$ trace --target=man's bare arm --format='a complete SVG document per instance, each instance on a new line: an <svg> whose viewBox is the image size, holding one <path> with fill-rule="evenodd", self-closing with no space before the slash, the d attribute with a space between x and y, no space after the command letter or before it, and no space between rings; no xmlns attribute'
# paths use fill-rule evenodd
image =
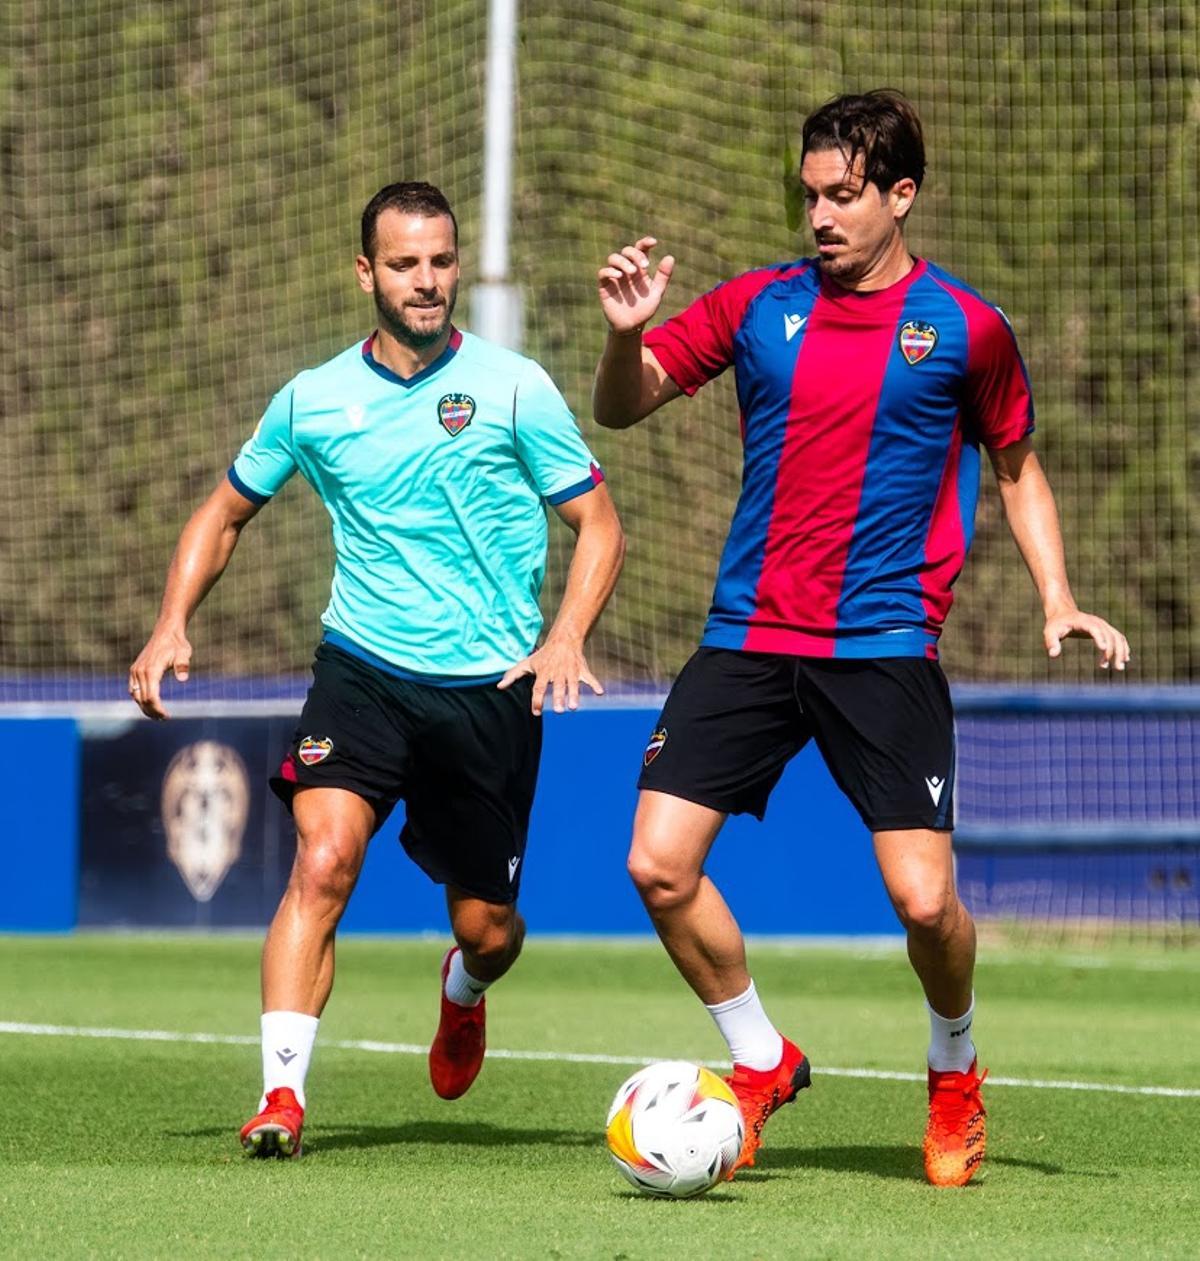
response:
<svg viewBox="0 0 1200 1261"><path fill-rule="evenodd" d="M187 681L192 650L185 631L193 613L226 568L243 528L261 507L237 492L225 477L189 520L181 535L170 565L160 612L150 638L129 670L129 693L145 715L159 720L170 716L161 703L160 684L167 669L173 669L176 679Z"/></svg>
<svg viewBox="0 0 1200 1261"><path fill-rule="evenodd" d="M1053 493L1028 438L1013 445L989 451L1010 529L1039 593L1045 617L1044 642L1049 656L1056 659L1061 653L1061 639L1074 636L1092 638L1100 654L1099 667L1124 670L1130 655L1129 643L1118 630L1099 617L1079 611L1069 587L1061 529Z"/></svg>
<svg viewBox="0 0 1200 1261"><path fill-rule="evenodd" d="M528 673L535 676L532 699L532 713L541 715L547 690L552 688L552 704L555 712L578 708L580 682L586 683L597 695L605 691L589 668L583 646L614 589L623 562L625 547L623 532L609 491L603 482L591 490L556 507L557 513L577 535L562 602L543 644L528 657L511 667L497 686L503 689Z"/></svg>

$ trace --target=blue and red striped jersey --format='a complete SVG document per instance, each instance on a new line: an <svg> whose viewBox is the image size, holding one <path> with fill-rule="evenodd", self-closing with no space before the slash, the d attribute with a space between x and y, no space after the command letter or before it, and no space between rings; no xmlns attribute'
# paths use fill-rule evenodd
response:
<svg viewBox="0 0 1200 1261"><path fill-rule="evenodd" d="M967 285L924 259L888 289L864 293L845 290L823 277L815 259L750 271L715 288L644 337L663 369L689 395L732 365L735 371L744 449L743 485L722 557L703 645L817 657L937 656L937 640L952 602L952 588L970 547L980 478L980 445L996 449L1019 441L1033 431L1033 409L1027 374L1004 314Z"/></svg>

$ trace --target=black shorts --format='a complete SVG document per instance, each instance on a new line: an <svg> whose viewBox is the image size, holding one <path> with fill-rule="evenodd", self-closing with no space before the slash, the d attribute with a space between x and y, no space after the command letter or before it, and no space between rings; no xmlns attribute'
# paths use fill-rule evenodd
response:
<svg viewBox="0 0 1200 1261"><path fill-rule="evenodd" d="M770 794L788 761L813 738L834 778L871 831L921 828L949 830L953 827L954 725L948 686L938 663L921 658L817 659L701 647L676 679L645 752L639 788L668 793L726 813L750 813L762 819Z"/></svg>
<svg viewBox="0 0 1200 1261"><path fill-rule="evenodd" d="M289 808L295 787L340 787L355 792L375 806L378 827L401 798L406 802L406 822L399 838L410 857L433 879L495 904L517 901L542 743L542 720L531 713L532 676L521 679L502 692L492 683L464 687L436 687L391 676L326 642L317 647L314 676L290 750L270 786Z"/></svg>

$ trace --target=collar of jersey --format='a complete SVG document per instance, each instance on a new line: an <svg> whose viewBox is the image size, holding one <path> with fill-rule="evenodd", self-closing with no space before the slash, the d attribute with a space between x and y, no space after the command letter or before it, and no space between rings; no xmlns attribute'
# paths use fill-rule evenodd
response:
<svg viewBox="0 0 1200 1261"><path fill-rule="evenodd" d="M385 380L406 388L410 388L438 372L454 357L462 343L462 333L453 325L447 346L440 356L425 368L407 379L400 376L375 359L372 349L376 334L374 331L362 344L362 356L366 365Z"/></svg>

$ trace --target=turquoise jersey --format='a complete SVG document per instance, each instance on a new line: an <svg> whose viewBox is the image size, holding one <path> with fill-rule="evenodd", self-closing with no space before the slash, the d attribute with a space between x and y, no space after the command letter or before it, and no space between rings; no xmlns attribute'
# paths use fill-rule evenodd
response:
<svg viewBox="0 0 1200 1261"><path fill-rule="evenodd" d="M559 504L593 489L604 478L561 395L538 363L455 329L446 350L433 364L405 381L373 358L371 337L316 368L301 372L276 395L228 473L231 483L245 498L264 504L298 471L317 492L330 515L336 559L330 602L322 617L327 639L393 672L452 685L496 677L533 650L542 624L539 596L545 570L547 531L545 504Z"/></svg>

